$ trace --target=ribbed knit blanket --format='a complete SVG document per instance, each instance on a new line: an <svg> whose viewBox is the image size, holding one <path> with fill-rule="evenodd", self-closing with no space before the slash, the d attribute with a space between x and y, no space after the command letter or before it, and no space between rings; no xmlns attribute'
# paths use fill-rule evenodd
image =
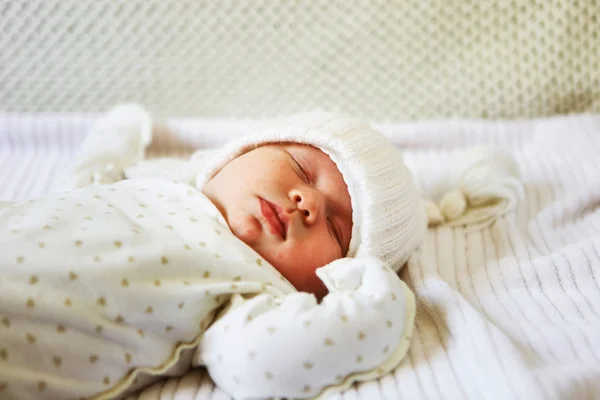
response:
<svg viewBox="0 0 600 400"><path fill-rule="evenodd" d="M332 398L341 400L420 399L600 399L600 158L600 116L576 115L546 119L498 122L466 121L431 121L397 124L375 124L404 151L406 161L413 170L426 195L435 196L439 183L443 184L448 160L455 151L467 146L486 143L509 149L520 166L525 192L515 210L482 231L442 228L430 231L425 243L403 272L403 277L414 291L418 301L415 331L408 356L396 370L384 379L360 385ZM23 199L51 190L75 154L94 116L52 115L0 115L0 200ZM190 147L214 147L250 128L257 126L258 122L189 120L168 120L163 137L149 154L185 154ZM229 399L211 381L204 371L194 371L182 378L163 382L140 393L138 399Z"/></svg>

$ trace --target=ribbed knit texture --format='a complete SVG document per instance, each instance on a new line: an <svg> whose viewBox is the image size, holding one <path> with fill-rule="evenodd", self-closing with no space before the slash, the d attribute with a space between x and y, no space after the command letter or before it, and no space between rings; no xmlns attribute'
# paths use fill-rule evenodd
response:
<svg viewBox="0 0 600 400"><path fill-rule="evenodd" d="M445 169L445 162L456 149L469 145L489 143L509 149L519 164L525 185L525 196L514 213L502 218L489 229L472 233L446 228L429 232L421 252L414 257L402 274L417 296L417 319L410 351L398 369L380 381L363 384L331 399L338 400L421 399L600 399L600 160L597 156L600 148L600 117L578 116L565 118L498 123L451 121L396 125L390 124L375 125L404 149L405 161L416 173L426 192L435 185ZM71 159L91 120L87 118L57 118L41 115L34 124L30 118L0 118L0 199L25 198L48 190L53 179ZM147 391L143 400L170 399L219 400L228 399L202 371L195 371L180 379L169 380ZM220 144L244 131L244 126L235 123L173 120L180 139L208 147ZM177 141L164 141L163 154L169 149L184 153Z"/></svg>

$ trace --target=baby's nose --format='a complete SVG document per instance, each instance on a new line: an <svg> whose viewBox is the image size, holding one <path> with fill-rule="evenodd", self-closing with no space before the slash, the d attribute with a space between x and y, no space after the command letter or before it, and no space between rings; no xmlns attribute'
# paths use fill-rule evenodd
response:
<svg viewBox="0 0 600 400"><path fill-rule="evenodd" d="M301 212L305 221L310 224L315 223L320 216L323 205L323 197L320 192L311 188L303 190L295 190L292 194L292 198L296 204L297 209Z"/></svg>

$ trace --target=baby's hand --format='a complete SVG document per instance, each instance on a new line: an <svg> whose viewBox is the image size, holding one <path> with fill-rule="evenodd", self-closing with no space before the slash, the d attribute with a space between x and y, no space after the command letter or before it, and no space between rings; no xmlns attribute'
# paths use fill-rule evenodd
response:
<svg viewBox="0 0 600 400"><path fill-rule="evenodd" d="M316 271L330 292L319 305L314 296L306 293L293 293L283 298L262 294L249 299L236 295L226 313L207 330L196 354L196 363L206 365L211 376L220 387L238 399L277 397L311 398L323 393L347 388L355 381L376 379L397 366L407 351L414 321L415 307L412 293L393 271L376 258L366 257L355 259L340 259Z"/></svg>

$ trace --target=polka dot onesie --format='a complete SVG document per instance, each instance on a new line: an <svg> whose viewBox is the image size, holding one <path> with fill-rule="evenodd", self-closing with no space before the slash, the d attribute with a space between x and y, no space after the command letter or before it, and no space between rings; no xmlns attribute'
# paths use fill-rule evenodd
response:
<svg viewBox="0 0 600 400"><path fill-rule="evenodd" d="M171 375L174 368L184 372L193 366L206 366L216 383L238 398L280 395L312 398L324 390L356 379L362 373L381 375L397 364L406 351L414 310L413 297L393 272L373 259L341 259L318 271L331 293L318 305L312 295L297 292L274 268L233 235L212 203L200 192L187 184L160 180L133 180L44 196L36 200L8 205L0 214L0 398L39 399L118 398L134 391L141 383L139 377ZM193 351L192 357L184 357L185 350Z"/></svg>
<svg viewBox="0 0 600 400"><path fill-rule="evenodd" d="M150 140L148 114L134 106L124 106L101 118L90 133L65 191L18 203L0 203L0 399L123 399L162 377L183 375L194 367L205 367L218 386L236 399L285 398L318 398L351 386L352 382L380 378L398 365L407 351L415 314L414 296L394 272L377 259L369 257L340 259L316 271L330 292L319 304L311 294L298 292L272 266L232 234L217 208L185 178L195 170L194 164L178 163L175 169L153 177L120 181L126 168L139 163Z"/></svg>

